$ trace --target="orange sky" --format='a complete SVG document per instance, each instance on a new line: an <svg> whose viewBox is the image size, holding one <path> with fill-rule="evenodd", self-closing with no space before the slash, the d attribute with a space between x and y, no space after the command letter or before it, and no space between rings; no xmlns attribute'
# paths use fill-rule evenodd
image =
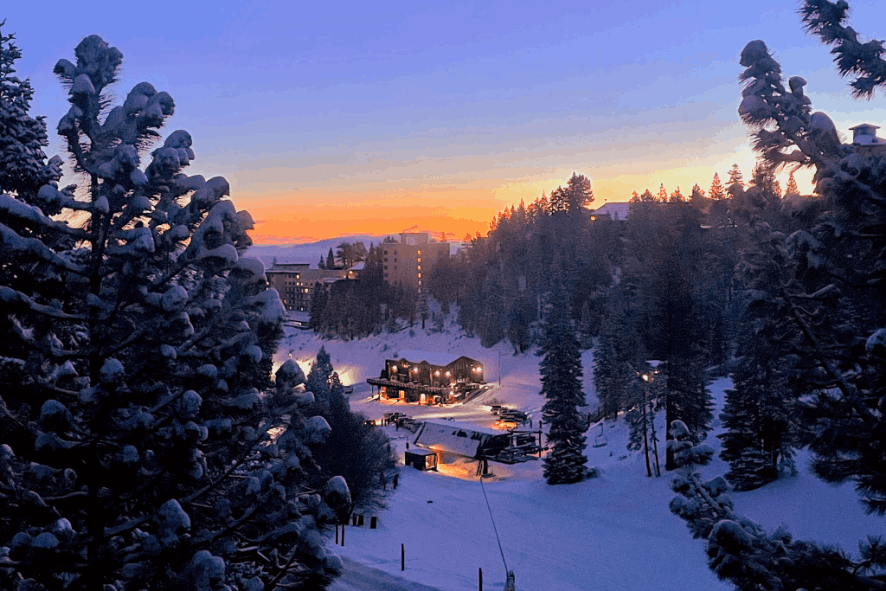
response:
<svg viewBox="0 0 886 591"><path fill-rule="evenodd" d="M248 209L257 223L251 235L256 244L306 243L345 235L368 234L374 235L395 234L408 229L429 231L440 237L444 231L449 239L461 240L467 234L486 233L493 217L504 208L519 204L521 199L526 203L566 182L573 171L562 170L559 175L535 180L508 181L490 178L477 181L447 182L433 185L419 184L413 187L395 186L388 191L374 183L339 184L330 188L302 188L273 192L256 192L253 187L234 188L233 198L238 207ZM643 174L614 174L608 177L594 178L594 169L575 171L591 177L596 198L593 207L608 201L627 201L634 190L641 192L646 187L656 194L661 182L669 193L679 186L683 194L688 196L695 181L707 192L715 169L725 183L730 160L738 162L747 178L754 163L751 154L724 155L716 166L700 165L678 169L658 170ZM802 188L810 190L807 174L797 176Z"/></svg>
<svg viewBox="0 0 886 591"><path fill-rule="evenodd" d="M23 54L16 73L34 84L33 114L46 116L50 134L49 155L67 153L66 140L55 133L57 123L70 107L52 69L59 58L73 59L73 49L84 35L97 32L122 51L125 61L115 93L118 101L136 84L145 80L174 97L175 112L162 134L184 128L193 138L196 158L184 173L226 177L236 207L249 211L257 223L252 235L256 244L302 243L351 234L392 235L411 227L462 239L466 233L486 233L491 219L504 208L548 194L575 172L590 177L598 203L628 200L634 191L680 188L687 196L695 182L708 191L715 171L724 179L733 162L749 177L754 163L746 129L737 114L742 89L740 53L749 40L764 39L786 76L802 75L814 110L828 113L847 141L850 127L865 122L886 126L886 108L880 94L872 101L855 101L832 63L831 50L803 30L795 0L747 0L738 11L733 3L630 0L626 2L350 3L245 3L239 10L206 10L203 2L186 3L155 0L156 9L133 18L131 10L84 11L71 4L35 20L29 3L6 3L7 32L15 32ZM851 24L863 35L874 34L886 11L884 0L852 0ZM807 179L797 178L802 193L812 190Z"/></svg>

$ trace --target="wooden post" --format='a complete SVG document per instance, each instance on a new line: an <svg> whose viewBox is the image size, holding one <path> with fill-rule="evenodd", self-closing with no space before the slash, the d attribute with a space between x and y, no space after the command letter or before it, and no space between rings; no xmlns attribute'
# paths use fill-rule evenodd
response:
<svg viewBox="0 0 886 591"><path fill-rule="evenodd" d="M542 450L542 437L543 433L542 429L543 423L540 419L539 421L538 440L539 441L538 445L539 449L538 453L538 457L541 458Z"/></svg>
<svg viewBox="0 0 886 591"><path fill-rule="evenodd" d="M406 570L405 569L405 544L401 544L401 572Z"/></svg>
<svg viewBox="0 0 886 591"><path fill-rule="evenodd" d="M483 577L482 568L479 568L479 591L483 591Z"/></svg>
<svg viewBox="0 0 886 591"><path fill-rule="evenodd" d="M357 525L359 526L363 526L365 523L365 519L363 514L359 514L361 515L358 515L358 520Z"/></svg>
<svg viewBox="0 0 886 591"><path fill-rule="evenodd" d="M370 519L370 529L376 529L377 527L377 516L371 516Z"/></svg>
<svg viewBox="0 0 886 591"><path fill-rule="evenodd" d="M338 545L339 543L339 525L337 522L335 525L335 544Z"/></svg>
<svg viewBox="0 0 886 591"><path fill-rule="evenodd" d="M346 523L342 523L341 536L341 546L344 547L345 545L345 537Z"/></svg>

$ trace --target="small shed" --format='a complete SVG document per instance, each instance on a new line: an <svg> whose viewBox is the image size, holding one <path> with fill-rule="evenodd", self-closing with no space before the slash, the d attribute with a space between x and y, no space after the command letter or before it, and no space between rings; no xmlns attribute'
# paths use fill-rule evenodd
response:
<svg viewBox="0 0 886 591"><path fill-rule="evenodd" d="M437 466L437 456L434 451L427 449L414 449L412 450L406 450L404 463L408 466L412 466L419 470L436 470Z"/></svg>

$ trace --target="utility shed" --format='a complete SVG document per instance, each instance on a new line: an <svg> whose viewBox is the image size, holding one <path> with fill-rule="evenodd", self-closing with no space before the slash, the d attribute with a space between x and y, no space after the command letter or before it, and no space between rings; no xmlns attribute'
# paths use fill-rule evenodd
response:
<svg viewBox="0 0 886 591"><path fill-rule="evenodd" d="M437 466L437 457L434 451L426 449L414 449L405 451L405 457L404 461L405 465L414 467L419 470L435 470Z"/></svg>
<svg viewBox="0 0 886 591"><path fill-rule="evenodd" d="M461 457L478 458L489 455L494 455L509 445L509 434L504 432L477 426L473 424L442 420L438 421L426 420L415 438L414 444L419 447L431 450L440 454L450 454Z"/></svg>

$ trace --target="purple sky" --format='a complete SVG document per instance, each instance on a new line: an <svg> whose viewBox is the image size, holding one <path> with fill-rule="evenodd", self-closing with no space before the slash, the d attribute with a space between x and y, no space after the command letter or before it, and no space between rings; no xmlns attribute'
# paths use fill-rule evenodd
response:
<svg viewBox="0 0 886 591"><path fill-rule="evenodd" d="M410 226L462 235L484 230L497 210L561 185L575 170L592 178L598 203L626 200L634 190L680 187L685 195L696 181L706 190L715 171L723 178L734 161L749 175L753 162L745 129L737 118L739 53L749 40L764 39L788 75L805 76L814 109L827 112L848 138L848 127L864 121L886 126L886 109L880 95L869 101L854 101L832 66L828 50L802 31L795 2L751 0L747 2L537 2L437 3L169 2L163 0L144 3L112 3L92 10L88 2L51 6L18 2L0 12L24 53L17 73L32 80L37 92L32 111L47 116L52 136L51 154L63 151L53 129L66 109L65 94L51 72L59 58L73 59L73 49L84 36L95 32L124 53L124 71L116 93L121 97L143 79L172 94L177 109L165 132L184 128L192 134L197 158L189 172L229 178L235 203L259 220L255 242L307 241L341 234L398 232ZM852 0L851 24L865 38L886 36L886 1Z"/></svg>

